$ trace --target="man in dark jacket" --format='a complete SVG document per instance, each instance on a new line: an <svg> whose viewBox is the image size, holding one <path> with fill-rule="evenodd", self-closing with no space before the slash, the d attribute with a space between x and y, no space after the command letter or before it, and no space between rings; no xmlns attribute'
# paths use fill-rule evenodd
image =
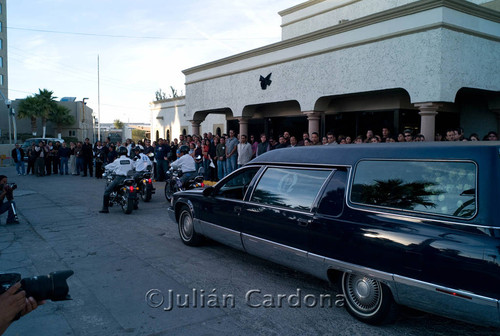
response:
<svg viewBox="0 0 500 336"><path fill-rule="evenodd" d="M86 137L85 142L82 146L83 162L83 177L87 176L87 169L91 178L92 176L93 178L93 150L92 145L89 140L90 139Z"/></svg>
<svg viewBox="0 0 500 336"><path fill-rule="evenodd" d="M258 145L257 150L257 156L258 156L268 151L270 146L270 145L265 134L263 134L265 133L261 134L261 143Z"/></svg>
<svg viewBox="0 0 500 336"><path fill-rule="evenodd" d="M157 161L158 175L158 180L160 181L164 181L165 179L165 173L168 169L168 156L171 149L167 142L162 139L158 139L158 145L155 150L155 156Z"/></svg>
<svg viewBox="0 0 500 336"><path fill-rule="evenodd" d="M59 171L60 175L64 175L62 174L68 175L68 165L69 159L71 152L70 148L66 148L68 147L64 141L61 146L58 150L58 155L60 159L60 164Z"/></svg>
<svg viewBox="0 0 500 336"><path fill-rule="evenodd" d="M12 157L16 165L16 170L19 176L20 175L26 175L25 172L24 155L25 155L23 150L20 146L19 144L15 144L15 148L12 151L11 157Z"/></svg>

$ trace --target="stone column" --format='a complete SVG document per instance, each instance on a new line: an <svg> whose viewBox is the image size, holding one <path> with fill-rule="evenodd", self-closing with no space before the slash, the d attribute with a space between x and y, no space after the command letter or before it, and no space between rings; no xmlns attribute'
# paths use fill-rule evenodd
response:
<svg viewBox="0 0 500 336"><path fill-rule="evenodd" d="M307 116L308 120L308 132L311 137L312 132L316 132L320 133L320 121L322 112L310 111L306 111L302 113Z"/></svg>
<svg viewBox="0 0 500 336"><path fill-rule="evenodd" d="M192 130L191 135L200 135L200 127L201 121L195 120L190 120L190 121L192 125Z"/></svg>
<svg viewBox="0 0 500 336"><path fill-rule="evenodd" d="M244 117L240 117L238 118L237 118L239 122L239 135L246 135L248 140L249 140L250 137L248 133L248 127L249 119L251 118Z"/></svg>
<svg viewBox="0 0 500 336"><path fill-rule="evenodd" d="M500 109L490 109L490 111L491 111L496 115L497 121L497 134L500 134ZM488 131L489 133L489 130Z"/></svg>
<svg viewBox="0 0 500 336"><path fill-rule="evenodd" d="M424 135L426 141L435 141L435 117L438 113L437 110L443 105L431 102L426 103L422 103L414 104L420 110L419 114L421 117L421 122L420 133Z"/></svg>

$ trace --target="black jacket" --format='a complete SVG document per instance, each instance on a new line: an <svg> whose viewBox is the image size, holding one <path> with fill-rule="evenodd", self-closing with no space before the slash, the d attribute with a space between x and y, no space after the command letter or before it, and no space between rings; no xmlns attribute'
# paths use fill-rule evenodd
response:
<svg viewBox="0 0 500 336"><path fill-rule="evenodd" d="M16 148L14 148L11 153L11 156L16 164L18 161ZM21 161L24 161L24 150L21 148L19 148L21 156Z"/></svg>

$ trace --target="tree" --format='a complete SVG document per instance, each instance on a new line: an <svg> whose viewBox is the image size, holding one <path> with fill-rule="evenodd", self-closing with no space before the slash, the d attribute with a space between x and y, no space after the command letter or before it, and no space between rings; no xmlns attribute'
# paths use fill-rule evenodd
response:
<svg viewBox="0 0 500 336"><path fill-rule="evenodd" d="M171 91L171 95L170 98L174 98L178 97L178 94L176 89L172 86L170 86Z"/></svg>
<svg viewBox="0 0 500 336"><path fill-rule="evenodd" d="M46 89L39 89L39 93L33 96L38 100L39 104L38 117L40 117L42 121L42 125L43 133L42 137L46 138L46 124L50 114L57 109L57 104L55 100L56 97L52 96L53 92Z"/></svg>
<svg viewBox="0 0 500 336"><path fill-rule="evenodd" d="M118 119L117 119L115 120L114 121L114 127L117 129L123 129L124 127L124 123L122 122Z"/></svg>
<svg viewBox="0 0 500 336"><path fill-rule="evenodd" d="M156 91L155 94L155 101L165 100L166 99L175 98L179 97L178 91L172 86L170 86L171 93L167 95L165 92L163 92L161 88ZM183 94L182 90L180 94L182 96Z"/></svg>
<svg viewBox="0 0 500 336"><path fill-rule="evenodd" d="M163 92L161 88L159 89L155 92L155 101L157 101L164 100L168 98L165 92Z"/></svg>
<svg viewBox="0 0 500 336"><path fill-rule="evenodd" d="M137 129L132 129L132 140L136 142L136 143L141 140L145 138L146 136L146 132L145 130Z"/></svg>
<svg viewBox="0 0 500 336"><path fill-rule="evenodd" d="M67 126L71 125L75 123L75 118L70 114L70 110L66 107L61 105L57 105L55 110L52 110L49 115L49 120L56 124L57 131L59 139L60 137L61 139L62 128L63 126Z"/></svg>
<svg viewBox="0 0 500 336"><path fill-rule="evenodd" d="M34 96L29 96L20 102L18 109L18 115L20 119L27 118L31 118L31 123L32 135L35 136L37 135L37 118L40 114L39 112L40 108L38 99Z"/></svg>

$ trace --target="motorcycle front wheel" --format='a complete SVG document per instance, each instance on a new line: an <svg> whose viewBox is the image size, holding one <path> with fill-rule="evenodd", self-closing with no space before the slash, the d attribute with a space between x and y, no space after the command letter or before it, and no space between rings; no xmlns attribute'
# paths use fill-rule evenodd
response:
<svg viewBox="0 0 500 336"><path fill-rule="evenodd" d="M167 202L169 202L170 203L172 199L174 193L178 191L177 188L178 187L173 185L175 185L175 182L171 180L167 180L166 184L165 185L165 195Z"/></svg>

